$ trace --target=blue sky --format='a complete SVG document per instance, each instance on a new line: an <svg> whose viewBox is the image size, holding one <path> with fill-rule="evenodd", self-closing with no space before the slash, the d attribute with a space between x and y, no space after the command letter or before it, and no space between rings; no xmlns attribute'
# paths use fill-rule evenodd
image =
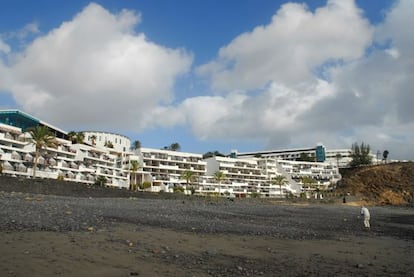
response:
<svg viewBox="0 0 414 277"><path fill-rule="evenodd" d="M65 130L99 130L119 133L141 141L144 147L161 148L174 142L180 143L182 151L201 153L217 150L227 154L233 149L248 151L313 146L321 142L329 148L349 148L354 141L368 143L374 152L388 150L391 158L414 159L414 114L410 105L414 104L412 69L414 39L408 29L413 20L407 11L414 8L412 1L371 1L333 0L329 1L205 0L152 1L148 0L66 1L41 0L37 1L0 0L0 108L18 108Z"/></svg>

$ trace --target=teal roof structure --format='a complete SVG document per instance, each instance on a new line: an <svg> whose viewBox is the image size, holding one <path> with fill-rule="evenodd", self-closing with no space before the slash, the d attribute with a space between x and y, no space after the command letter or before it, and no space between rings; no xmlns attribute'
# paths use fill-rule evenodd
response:
<svg viewBox="0 0 414 277"><path fill-rule="evenodd" d="M15 127L21 128L24 133L30 128L38 126L44 126L48 127L53 134L57 137L67 139L68 137L67 133L64 131L40 120L28 114L18 110L0 110L0 123Z"/></svg>
<svg viewBox="0 0 414 277"><path fill-rule="evenodd" d="M23 132L27 131L28 128L34 127L39 125L41 121L27 114L17 110L0 110L0 123L1 123L16 127L21 128Z"/></svg>

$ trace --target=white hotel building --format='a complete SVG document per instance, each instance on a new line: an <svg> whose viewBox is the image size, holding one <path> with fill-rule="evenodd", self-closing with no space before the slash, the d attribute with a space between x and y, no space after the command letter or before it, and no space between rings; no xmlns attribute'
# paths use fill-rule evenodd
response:
<svg viewBox="0 0 414 277"><path fill-rule="evenodd" d="M250 159L238 159L226 157L215 156L204 160L207 162L206 179L205 177L200 185L198 192L204 194L215 193L238 197L245 197L254 193L260 193L260 189L266 182L266 176L262 174L262 170L260 169L256 160ZM224 173L225 179L219 183L213 177L216 171Z"/></svg>
<svg viewBox="0 0 414 277"><path fill-rule="evenodd" d="M163 191L172 192L174 187L181 186L186 187L186 180L180 178L185 171L190 171L194 173L194 180L191 185L195 185L199 182L200 178L204 176L206 171L206 163L202 158L202 154L188 153L168 150L147 148L141 148L135 151L138 157L141 168L139 172L141 177L139 182L148 181L152 183L151 191Z"/></svg>
<svg viewBox="0 0 414 277"><path fill-rule="evenodd" d="M35 150L34 144L30 142L30 136L27 129L36 126L45 126L56 136L57 147L53 148L49 147L43 150L39 158L36 173L36 177L57 179L62 178L69 181L79 182L87 184L93 184L99 176L105 177L107 186L125 188L129 188L129 171L122 168L122 160L123 156L121 152L117 152L112 149L103 149L85 144L72 144L68 137L67 133L49 124L39 120L23 112L15 110L4 110L0 112L0 161L2 162L3 174L14 176L31 177L33 173Z"/></svg>
<svg viewBox="0 0 414 277"><path fill-rule="evenodd" d="M35 151L35 147L29 140L28 128L40 125L48 127L56 138L58 144L57 148L48 148L42 151L36 173L36 177L57 179L62 177L66 180L88 184L94 184L98 178L105 177L107 187L130 188L131 180L140 184L147 182L151 183L150 191L161 191L172 192L174 187L181 186L186 188L186 180L181 178L184 171L191 171L195 177L191 184L197 193L204 194L213 193L228 196L246 197L257 195L264 197L279 197L289 194L299 195L302 190L301 178L307 176L315 179L319 185L325 187L329 184L337 181L340 177L336 163L316 162L298 162L293 159L305 150L319 158L319 153L314 151L325 151L320 147L285 151L270 152L238 153L237 157L221 157L217 156L205 159L201 154L180 152L160 149L142 148L134 150L130 150L131 143L129 138L121 135L105 132L87 131L83 132L85 143L71 143L67 133L26 113L16 110L0 110L0 159L3 169L3 174L14 176L31 177L33 173L33 162ZM281 187L272 184L272 179L280 174L286 177L287 183ZM213 177L216 171L224 172L225 178L220 184ZM134 159L139 162L140 167L137 172L131 172L131 163ZM111 148L105 146L108 141L112 144Z"/></svg>
<svg viewBox="0 0 414 277"><path fill-rule="evenodd" d="M106 145L111 144L114 151L121 153L129 151L131 147L131 142L129 138L125 136L113 133L108 132L92 131L82 131L84 137L84 141L91 145L95 146L102 149L107 148Z"/></svg>

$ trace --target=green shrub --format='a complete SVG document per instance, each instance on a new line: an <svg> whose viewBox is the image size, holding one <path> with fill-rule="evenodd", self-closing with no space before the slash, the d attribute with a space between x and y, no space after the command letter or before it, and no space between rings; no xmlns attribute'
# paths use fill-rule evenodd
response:
<svg viewBox="0 0 414 277"><path fill-rule="evenodd" d="M217 192L209 192L208 191L207 196L215 198L218 198L220 194Z"/></svg>
<svg viewBox="0 0 414 277"><path fill-rule="evenodd" d="M151 187L151 182L146 181L144 182L140 185L140 189L147 189Z"/></svg>
<svg viewBox="0 0 414 277"><path fill-rule="evenodd" d="M174 187L173 189L174 193L184 193L184 188L181 186L177 186L179 187Z"/></svg>
<svg viewBox="0 0 414 277"><path fill-rule="evenodd" d="M95 182L95 185L100 186L105 186L106 182L107 182L106 177L102 176L98 176Z"/></svg>

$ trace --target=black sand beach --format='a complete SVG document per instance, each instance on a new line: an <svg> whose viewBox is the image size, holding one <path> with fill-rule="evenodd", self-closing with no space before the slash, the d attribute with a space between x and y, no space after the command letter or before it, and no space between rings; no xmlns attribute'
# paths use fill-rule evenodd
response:
<svg viewBox="0 0 414 277"><path fill-rule="evenodd" d="M414 276L412 257L414 246L414 210L410 207L370 207L372 218L370 231L364 230L357 203L353 205L271 201L208 199L167 194L153 195L118 190L72 186L64 182L58 183L0 177L0 276Z"/></svg>

